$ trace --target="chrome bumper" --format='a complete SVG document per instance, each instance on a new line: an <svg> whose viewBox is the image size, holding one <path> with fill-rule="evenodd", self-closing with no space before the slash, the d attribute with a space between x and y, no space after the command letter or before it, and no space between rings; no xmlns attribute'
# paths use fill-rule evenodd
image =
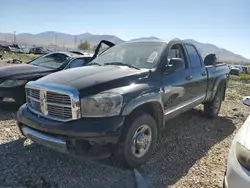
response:
<svg viewBox="0 0 250 188"><path fill-rule="evenodd" d="M68 153L67 146L66 147L66 142L60 139L59 138L44 134L35 130L31 129L30 128L26 126L22 126L21 129L21 130L25 137L26 137L39 144L54 150L60 151L58 152Z"/></svg>

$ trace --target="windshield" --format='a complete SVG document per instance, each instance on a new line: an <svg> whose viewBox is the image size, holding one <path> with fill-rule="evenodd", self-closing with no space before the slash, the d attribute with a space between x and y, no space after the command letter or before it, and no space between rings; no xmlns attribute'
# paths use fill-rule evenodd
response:
<svg viewBox="0 0 250 188"><path fill-rule="evenodd" d="M53 54L48 54L40 57L31 62L30 64L38 66L42 66L44 67L56 69L60 67L62 65L67 61L71 58L70 57L64 54L60 53L51 53Z"/></svg>
<svg viewBox="0 0 250 188"><path fill-rule="evenodd" d="M103 53L91 62L91 64L108 65L116 64L119 65L126 64L130 66L136 67L144 69L150 69L156 66L157 59L158 59L164 47L165 43L163 42L134 42L132 43L126 43L119 45L113 47Z"/></svg>

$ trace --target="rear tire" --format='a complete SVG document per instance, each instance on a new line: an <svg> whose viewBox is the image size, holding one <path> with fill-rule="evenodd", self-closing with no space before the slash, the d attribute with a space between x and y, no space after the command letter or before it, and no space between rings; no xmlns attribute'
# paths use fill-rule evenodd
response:
<svg viewBox="0 0 250 188"><path fill-rule="evenodd" d="M219 87L217 91L217 92L213 100L205 103L204 106L204 112L207 117L212 118L216 118L218 115L220 110L223 97L223 94L222 89L221 91Z"/></svg>
<svg viewBox="0 0 250 188"><path fill-rule="evenodd" d="M157 137L157 125L153 117L148 114L143 114L139 115L139 117L137 113L128 118L126 121L119 140L117 149L115 152L115 158L125 166L127 167L134 168L138 167L147 161L151 156L156 145ZM143 130L145 131L143 134Z"/></svg>

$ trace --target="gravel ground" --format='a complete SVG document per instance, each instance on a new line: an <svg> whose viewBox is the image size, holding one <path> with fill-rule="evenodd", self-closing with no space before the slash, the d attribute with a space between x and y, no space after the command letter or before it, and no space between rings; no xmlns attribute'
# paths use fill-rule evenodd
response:
<svg viewBox="0 0 250 188"><path fill-rule="evenodd" d="M233 137L236 132L248 116L249 108L243 105L239 98L234 99L230 95L230 100L226 100L223 104L221 112L219 117L211 120L204 117L200 106L182 115L177 118L167 122L167 127L163 130L162 137L158 144L154 154L150 160L138 170L142 176L156 187L214 187L221 187L229 148ZM128 170L123 168L111 158L99 161L86 161L82 159L64 155L39 146L21 137L15 125L11 111L0 110L0 187L7 188L17 187L18 188L51 188L98 187L131 188L135 187L135 176L134 171ZM242 90L238 94L243 92L249 91L250 85L241 85ZM231 87L228 92L235 88Z"/></svg>

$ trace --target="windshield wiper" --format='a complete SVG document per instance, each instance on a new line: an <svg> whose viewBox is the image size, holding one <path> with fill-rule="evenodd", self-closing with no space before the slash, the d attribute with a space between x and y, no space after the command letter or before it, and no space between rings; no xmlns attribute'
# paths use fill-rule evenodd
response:
<svg viewBox="0 0 250 188"><path fill-rule="evenodd" d="M122 66L126 66L130 68L133 68L139 70L141 69L137 67L132 65L120 62L109 62L111 63L106 63L103 65L115 65Z"/></svg>
<svg viewBox="0 0 250 188"><path fill-rule="evenodd" d="M92 65L96 65L103 66L101 64L94 62L92 63L87 64L87 66Z"/></svg>

